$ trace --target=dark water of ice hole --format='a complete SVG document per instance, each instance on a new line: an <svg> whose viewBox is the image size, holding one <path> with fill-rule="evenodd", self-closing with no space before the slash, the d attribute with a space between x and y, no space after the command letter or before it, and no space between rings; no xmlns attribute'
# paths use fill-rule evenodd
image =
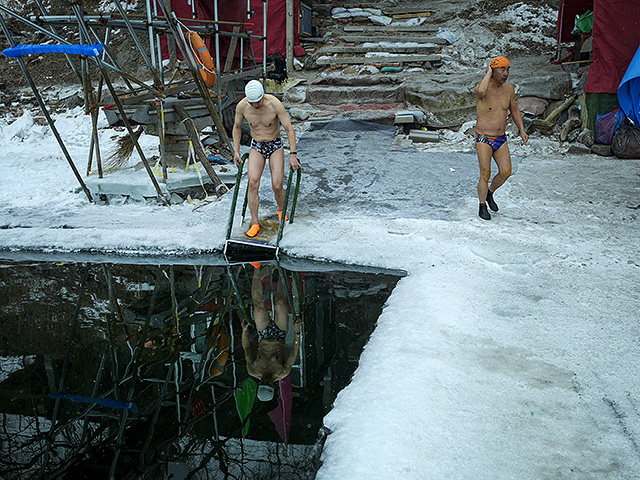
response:
<svg viewBox="0 0 640 480"><path fill-rule="evenodd" d="M122 479L315 478L326 434L322 421L339 391L348 384L384 304L402 272L384 272L343 266L288 262L285 269L280 263L195 265L51 262L2 260L0 268L0 479ZM294 319L301 319L301 347L289 374L276 382L273 399L262 401L256 397L260 382L253 367L247 368L259 346L255 326L249 326L243 347L243 322L252 325L256 310L264 306L271 316L275 310L289 320L284 349L286 356L294 345Z"/></svg>

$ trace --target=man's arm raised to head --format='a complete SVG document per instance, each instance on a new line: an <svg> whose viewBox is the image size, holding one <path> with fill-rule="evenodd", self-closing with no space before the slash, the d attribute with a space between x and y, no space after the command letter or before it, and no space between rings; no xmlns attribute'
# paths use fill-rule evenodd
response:
<svg viewBox="0 0 640 480"><path fill-rule="evenodd" d="M493 72L491 66L488 66L485 75L480 83L476 86L475 90L475 94L477 98L482 98L486 95L489 85Z"/></svg>

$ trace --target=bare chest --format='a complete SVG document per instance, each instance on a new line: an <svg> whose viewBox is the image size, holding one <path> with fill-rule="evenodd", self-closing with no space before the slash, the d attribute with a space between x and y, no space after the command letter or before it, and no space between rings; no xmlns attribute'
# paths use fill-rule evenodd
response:
<svg viewBox="0 0 640 480"><path fill-rule="evenodd" d="M503 112L509 109L510 101L510 96L508 91L504 90L489 90L486 95L481 101L479 106L480 106L488 113L499 112Z"/></svg>
<svg viewBox="0 0 640 480"><path fill-rule="evenodd" d="M264 108L264 110L260 111L262 109L255 109L245 112L245 118L252 128L264 128L266 129L273 128L280 125L276 113L270 110L271 109Z"/></svg>

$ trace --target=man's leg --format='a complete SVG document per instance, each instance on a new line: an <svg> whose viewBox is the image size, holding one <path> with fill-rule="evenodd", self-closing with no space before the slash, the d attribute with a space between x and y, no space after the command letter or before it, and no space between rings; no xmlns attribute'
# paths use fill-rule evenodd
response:
<svg viewBox="0 0 640 480"><path fill-rule="evenodd" d="M274 297L274 321L280 330L287 331L289 324L289 315L284 286L282 282L287 280L281 276L276 288L276 291Z"/></svg>
<svg viewBox="0 0 640 480"><path fill-rule="evenodd" d="M258 212L259 208L259 189L261 178L265 165L265 159L257 150L251 149L249 153L248 166L248 177L249 181L248 196L248 204L251 217L252 230L254 230L254 226L259 226ZM253 236L255 236L259 228L256 228Z"/></svg>
<svg viewBox="0 0 640 480"><path fill-rule="evenodd" d="M510 176L512 172L512 167L509 149L508 148L508 144L505 142L493 155L499 170L497 175L495 175L489 188L492 193L503 184Z"/></svg>
<svg viewBox="0 0 640 480"><path fill-rule="evenodd" d="M285 158L284 153L284 149L280 148L271 154L269 161L269 165L271 177L272 187L279 212L283 210L285 195L283 184L284 174L284 164Z"/></svg>
<svg viewBox="0 0 640 480"><path fill-rule="evenodd" d="M266 329L270 322L270 317L263 300L263 288L261 270L261 269L254 269L251 288L251 292L253 307L253 313L256 329L259 331Z"/></svg>
<svg viewBox="0 0 640 480"><path fill-rule="evenodd" d="M480 173L477 188L478 196L480 204L485 203L489 181L491 174L491 163L493 152L492 148L488 145L484 143L480 142L476 143L476 147L479 164L479 169Z"/></svg>

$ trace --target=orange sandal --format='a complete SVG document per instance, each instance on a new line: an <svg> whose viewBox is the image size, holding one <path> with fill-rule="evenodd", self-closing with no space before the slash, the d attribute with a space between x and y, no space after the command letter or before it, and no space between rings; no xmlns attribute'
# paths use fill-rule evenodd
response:
<svg viewBox="0 0 640 480"><path fill-rule="evenodd" d="M258 233L260 229L260 225L258 224L253 224L250 229L246 232L247 236L251 237L255 237Z"/></svg>
<svg viewBox="0 0 640 480"><path fill-rule="evenodd" d="M281 220L281 218L283 213L282 211L278 211L278 216L280 222ZM288 220L288 216L285 215L285 221L286 223L289 219Z"/></svg>

